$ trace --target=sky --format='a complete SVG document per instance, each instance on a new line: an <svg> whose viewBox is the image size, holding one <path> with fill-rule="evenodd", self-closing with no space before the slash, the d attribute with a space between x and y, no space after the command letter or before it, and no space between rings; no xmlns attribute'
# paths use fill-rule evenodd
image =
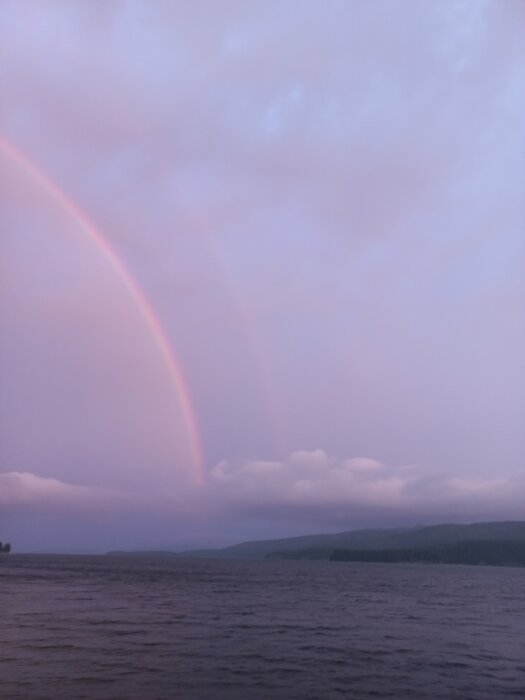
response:
<svg viewBox="0 0 525 700"><path fill-rule="evenodd" d="M64 0L4 0L0 6L0 536L18 551L100 552L115 549L221 546L243 540L371 527L525 518L525 274L525 6L521 0L287 0L238 0L71 2Z"/></svg>

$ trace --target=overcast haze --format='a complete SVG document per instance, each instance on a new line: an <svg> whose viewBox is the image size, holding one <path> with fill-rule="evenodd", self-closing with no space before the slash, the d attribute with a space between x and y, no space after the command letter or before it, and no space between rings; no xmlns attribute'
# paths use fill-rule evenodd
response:
<svg viewBox="0 0 525 700"><path fill-rule="evenodd" d="M0 324L0 538L25 551L99 551L119 547L177 547L224 544L252 538L398 524L525 518L524 411L525 6L521 0L417 0L122 2L3 1L0 7L0 213L1 235Z"/></svg>

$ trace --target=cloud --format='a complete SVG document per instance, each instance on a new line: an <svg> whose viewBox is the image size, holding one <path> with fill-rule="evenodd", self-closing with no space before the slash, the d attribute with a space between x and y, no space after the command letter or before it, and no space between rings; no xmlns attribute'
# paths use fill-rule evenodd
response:
<svg viewBox="0 0 525 700"><path fill-rule="evenodd" d="M108 489L70 484L53 478L40 476L29 472L12 472L0 473L0 506L3 511L20 511L29 510L33 512L53 512L57 507L63 512L67 512L112 510L125 504L129 500L123 492Z"/></svg>
<svg viewBox="0 0 525 700"><path fill-rule="evenodd" d="M341 522L364 518L381 523L387 516L420 519L451 517L523 517L525 513L525 474L502 478L463 478L444 473L432 473L425 467L418 465L391 466L367 457L338 459L327 455L322 449L311 451L295 451L284 461L250 461L235 463L222 461L212 469L208 488L215 497L231 503L241 510L256 513L292 513Z"/></svg>

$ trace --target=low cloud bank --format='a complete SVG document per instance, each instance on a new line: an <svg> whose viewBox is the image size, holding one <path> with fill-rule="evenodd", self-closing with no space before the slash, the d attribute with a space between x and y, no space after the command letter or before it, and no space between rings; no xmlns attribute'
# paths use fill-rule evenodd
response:
<svg viewBox="0 0 525 700"><path fill-rule="evenodd" d="M249 461L241 463L222 461L212 469L208 488L213 497L226 500L234 507L260 514L292 515L300 513L319 520L342 522L355 520L383 522L385 518L418 519L446 517L467 518L525 518L525 474L499 478L479 478L429 472L427 468L416 465L391 466L367 457L340 459L330 457L321 449L313 451L296 451L283 461Z"/></svg>
<svg viewBox="0 0 525 700"><path fill-rule="evenodd" d="M417 465L388 465L368 457L336 458L319 449L311 451L295 451L282 461L221 461L211 469L206 484L200 488L182 490L174 485L172 491L119 490L99 487L77 485L27 472L0 473L0 508L2 512L69 514L77 512L87 514L129 512L161 515L172 521L214 521L228 527L229 523L251 517L266 521L349 527L378 526L445 521L525 519L525 472L497 479L429 472L428 467Z"/></svg>

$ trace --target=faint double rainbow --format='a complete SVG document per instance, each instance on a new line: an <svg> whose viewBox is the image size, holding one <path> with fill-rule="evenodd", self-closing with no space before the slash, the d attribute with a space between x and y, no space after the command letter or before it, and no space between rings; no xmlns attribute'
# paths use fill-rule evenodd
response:
<svg viewBox="0 0 525 700"><path fill-rule="evenodd" d="M202 485L205 479L203 450L189 391L176 356L161 322L150 301L130 272L119 254L111 244L107 236L94 224L82 210L61 188L58 184L47 175L28 157L4 138L0 137L0 153L20 168L76 223L106 259L127 290L157 346L172 384L177 394L181 409L189 443L190 455L197 482Z"/></svg>

